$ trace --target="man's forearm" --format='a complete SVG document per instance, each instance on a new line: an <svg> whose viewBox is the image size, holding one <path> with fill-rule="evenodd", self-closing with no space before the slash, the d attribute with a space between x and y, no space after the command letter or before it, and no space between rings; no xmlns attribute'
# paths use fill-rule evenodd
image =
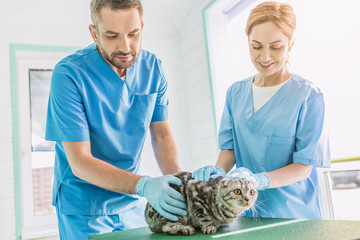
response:
<svg viewBox="0 0 360 240"><path fill-rule="evenodd" d="M141 176L124 170L116 167L106 162L96 158L92 156L89 150L90 144L86 142L63 142L65 150L71 169L76 176L83 180L102 188L117 192L132 194L135 194L135 186Z"/></svg>
<svg viewBox="0 0 360 240"><path fill-rule="evenodd" d="M162 173L165 174L173 174L181 171L180 168L178 160L178 156L176 146L172 136L168 137L166 137L159 139L154 139L152 144L153 144L154 153Z"/></svg>
<svg viewBox="0 0 360 240"><path fill-rule="evenodd" d="M93 158L91 159L87 159L85 163L77 167L78 171L78 177L97 186L113 191L118 192L130 194L135 194L135 186L137 182L141 177L141 176L132 173L116 167L108 163L98 159Z"/></svg>

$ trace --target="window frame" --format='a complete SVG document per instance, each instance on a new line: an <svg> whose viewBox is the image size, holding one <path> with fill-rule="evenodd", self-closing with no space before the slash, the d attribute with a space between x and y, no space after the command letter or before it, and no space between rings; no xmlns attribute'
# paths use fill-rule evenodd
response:
<svg viewBox="0 0 360 240"><path fill-rule="evenodd" d="M43 237L56 236L58 233L56 215L34 216L33 209L33 196L32 192L33 188L31 154L30 98L29 97L29 69L53 69L57 62L70 53L80 48L76 47L54 46L25 45L23 44L10 44L10 63L11 81L12 103L13 133L13 145L15 201L16 231L16 239L37 239Z"/></svg>
<svg viewBox="0 0 360 240"><path fill-rule="evenodd" d="M353 157L349 157L345 158L333 159L331 168L329 169L322 168L318 169L319 184L322 194L323 192L323 197L322 201L325 208L324 219L338 220L333 202L333 195L334 195L332 187L332 182L330 174L331 172L344 171L351 171L353 170L360 171L360 156Z"/></svg>
<svg viewBox="0 0 360 240"><path fill-rule="evenodd" d="M29 70L34 69L53 69L56 64L61 58L44 58L40 56L33 56L29 58L18 58L19 94L20 133L21 165L22 198L23 224L24 233L22 238L26 240L26 233L31 232L36 227L42 226L48 229L56 229L57 224L55 215L34 216L33 178L32 171L33 167L32 166L31 133L30 95L29 74ZM49 166L54 165L54 158L49 159ZM50 154L54 157L56 154Z"/></svg>
<svg viewBox="0 0 360 240"><path fill-rule="evenodd" d="M227 79L231 79L227 54L228 50L226 43L227 39L227 29L226 24L240 12L245 8L246 8L250 5L260 1L261 0L213 0L204 8L202 12L207 59L211 94L212 96L213 113L214 117L215 133L217 137L221 118L222 110L225 104L226 90L224 94L219 93L218 89L220 88L217 79L222 79L222 85L230 86L230 81ZM212 58L215 54L216 58ZM217 144L218 142L218 138L216 138Z"/></svg>

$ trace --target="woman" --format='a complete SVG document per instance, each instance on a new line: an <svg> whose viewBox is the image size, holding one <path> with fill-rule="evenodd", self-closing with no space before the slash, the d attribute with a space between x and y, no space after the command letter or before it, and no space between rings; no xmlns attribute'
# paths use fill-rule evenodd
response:
<svg viewBox="0 0 360 240"><path fill-rule="evenodd" d="M287 69L288 55L294 42L293 35L296 25L296 18L290 5L276 2L263 2L251 11L247 22L246 31L251 59L258 73L242 81L236 82L228 89L225 106L219 130L219 143L221 151L215 166L207 166L199 169L193 173L193 177L200 180L207 181L210 177L225 176L233 167L236 162L236 169L231 172L228 177L253 179L256 183L259 191L257 212L248 211L245 215L250 217L254 216L278 218L297 218L322 219L322 207L316 167L330 167L330 156L327 136L324 131L324 105L323 94L314 84L298 75L292 73Z"/></svg>

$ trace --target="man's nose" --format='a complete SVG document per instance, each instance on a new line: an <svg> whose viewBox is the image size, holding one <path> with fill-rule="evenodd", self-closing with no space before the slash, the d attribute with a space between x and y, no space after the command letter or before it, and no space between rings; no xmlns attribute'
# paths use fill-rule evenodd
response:
<svg viewBox="0 0 360 240"><path fill-rule="evenodd" d="M127 37L124 37L120 38L120 40L118 46L118 51L120 51L126 53L130 52L130 41Z"/></svg>

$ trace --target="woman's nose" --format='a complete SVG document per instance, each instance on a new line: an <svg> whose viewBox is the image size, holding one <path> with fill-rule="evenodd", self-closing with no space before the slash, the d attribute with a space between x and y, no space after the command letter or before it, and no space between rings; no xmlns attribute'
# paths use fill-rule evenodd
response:
<svg viewBox="0 0 360 240"><path fill-rule="evenodd" d="M270 53L269 49L265 49L265 47L261 52L260 56L260 60L263 62L265 62L269 60L270 58Z"/></svg>

